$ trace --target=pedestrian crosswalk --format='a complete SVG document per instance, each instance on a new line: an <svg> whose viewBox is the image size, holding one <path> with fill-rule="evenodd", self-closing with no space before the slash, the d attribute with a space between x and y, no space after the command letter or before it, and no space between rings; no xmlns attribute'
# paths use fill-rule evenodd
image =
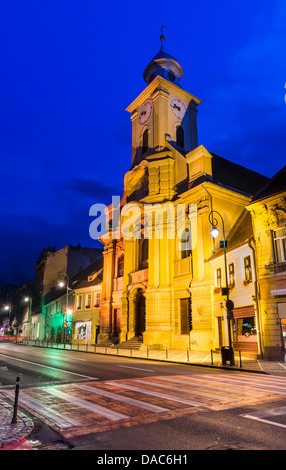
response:
<svg viewBox="0 0 286 470"><path fill-rule="evenodd" d="M122 426L130 426L178 416L200 410L212 410L227 409L245 404L279 400L286 395L286 377L271 376L249 373L216 373L190 375L162 376L102 381L93 381L81 383L63 384L25 388L19 393L19 404L29 411L55 428L66 432L69 437L89 432L97 432ZM2 389L1 393L13 400L15 394L11 391Z"/></svg>

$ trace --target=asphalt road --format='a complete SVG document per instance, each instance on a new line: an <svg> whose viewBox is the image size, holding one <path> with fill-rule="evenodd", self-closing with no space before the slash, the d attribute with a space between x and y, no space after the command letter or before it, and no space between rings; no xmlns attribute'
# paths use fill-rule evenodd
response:
<svg viewBox="0 0 286 470"><path fill-rule="evenodd" d="M75 426L66 430L52 424L38 415L36 409L29 412L35 423L35 429L30 437L30 441L36 450L53 450L61 447L65 449L106 451L111 456L116 452L124 452L132 458L132 451L141 451L137 455L154 450L170 452L177 451L177 455L183 455L182 451L209 450L285 450L286 424L286 379L258 374L247 374L240 372L150 361L65 350L29 347L4 343L0 345L0 393L12 393L17 376L21 379L20 396L28 392L32 398L61 411L62 405L67 416L84 421L88 426ZM107 419L83 408L93 399L94 406L111 404L113 411L128 414L128 418L107 425ZM152 413L148 411L135 412L134 403L143 403L155 408L165 407L166 413ZM115 404L110 398L116 395L121 399L134 401L130 403ZM65 404L72 394L74 401L69 409ZM166 397L166 392L171 393L171 402ZM98 395L106 393L107 398ZM188 391L189 382L193 387ZM186 465L183 459L181 465Z"/></svg>

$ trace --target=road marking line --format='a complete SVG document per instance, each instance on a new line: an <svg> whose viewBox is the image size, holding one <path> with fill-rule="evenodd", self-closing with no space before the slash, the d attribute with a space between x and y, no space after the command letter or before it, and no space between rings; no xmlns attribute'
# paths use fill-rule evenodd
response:
<svg viewBox="0 0 286 470"><path fill-rule="evenodd" d="M169 411L169 409L161 407L141 401L128 397L123 396L116 393L112 393L101 389L96 389L93 387L88 386L84 385L76 385L78 384L74 385L78 388L88 391L92 393L119 401L139 407L155 413L159 413Z"/></svg>
<svg viewBox="0 0 286 470"><path fill-rule="evenodd" d="M150 390L128 385L113 381L111 382L105 382L106 384L138 392L148 395L155 396L166 400L173 401L196 407L204 407L207 405L206 404L185 399L177 397L178 396L164 394L159 392L151 391Z"/></svg>
<svg viewBox="0 0 286 470"><path fill-rule="evenodd" d="M141 370L145 371L154 372L154 370L152 370L141 368L134 367L130 366L118 365L118 367L124 368L128 368L132 369Z"/></svg>
<svg viewBox="0 0 286 470"><path fill-rule="evenodd" d="M46 392L59 398L74 404L80 407L88 410L103 416L113 421L129 418L129 416L109 409L80 398L67 393L61 391L56 388L49 388L45 389L42 389Z"/></svg>
<svg viewBox="0 0 286 470"><path fill-rule="evenodd" d="M286 407L281 407L275 409L256 412L252 414L248 414L242 415L240 416L258 421L273 425L280 427L286 428L286 425L265 419L263 418L278 416L285 415L286 413Z"/></svg>
<svg viewBox="0 0 286 470"><path fill-rule="evenodd" d="M6 357L13 360L22 362L34 365L45 368L47 368L58 371L78 376L83 377L94 380L99 380L96 378L92 377L76 373L53 367L37 363L21 359L5 355L1 354L0 355L0 356L5 357Z"/></svg>
<svg viewBox="0 0 286 470"><path fill-rule="evenodd" d="M39 401L35 399L30 397L26 393L21 392L19 398L19 402L24 404L30 409L34 411L40 415L46 418L50 421L55 424L62 429L67 428L74 427L82 425L82 424L73 419L68 417L58 412L50 407L44 405ZM5 395L9 396L9 398L14 399L15 394L12 392L5 392Z"/></svg>

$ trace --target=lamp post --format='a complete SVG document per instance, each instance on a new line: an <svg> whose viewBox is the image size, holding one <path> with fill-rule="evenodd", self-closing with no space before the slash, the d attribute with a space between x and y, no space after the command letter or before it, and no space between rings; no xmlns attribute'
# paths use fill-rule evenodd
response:
<svg viewBox="0 0 286 470"><path fill-rule="evenodd" d="M4 305L4 310L7 311L9 311L9 316L8 325L10 331L10 326L11 320L10 322L11 314L11 307L10 305L6 305L5 307Z"/></svg>
<svg viewBox="0 0 286 470"><path fill-rule="evenodd" d="M29 331L29 337L31 340L31 320L32 304L32 296L31 298L27 297L25 297L24 300L25 302L29 302L29 315L28 319Z"/></svg>
<svg viewBox="0 0 286 470"><path fill-rule="evenodd" d="M212 226L211 235L215 238L217 238L220 232L218 228L218 220L214 216L214 214L218 215L221 219L223 231L223 239L222 243L224 251L225 280L226 284L225 292L227 300L226 302L227 310L229 311L230 300L229 299L228 276L227 268L226 247L226 243L224 222L223 218L219 212L212 210L209 215L209 221ZM231 329L230 316L227 312L228 331L229 343L230 361L230 365L234 365L233 351L232 346Z"/></svg>
<svg viewBox="0 0 286 470"><path fill-rule="evenodd" d="M66 273L62 273L66 278L66 303L65 316L65 320L63 324L64 328L64 347L65 349L66 341L66 324L68 323L67 320L67 314L70 313L70 309L68 307L68 298L69 290L73 290L69 288L69 277ZM60 287L64 287L65 283L62 281L60 281L59 284Z"/></svg>

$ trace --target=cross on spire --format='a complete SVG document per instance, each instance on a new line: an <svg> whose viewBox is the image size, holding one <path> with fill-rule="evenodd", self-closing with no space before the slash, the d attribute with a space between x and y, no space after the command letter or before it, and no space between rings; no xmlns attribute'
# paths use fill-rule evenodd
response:
<svg viewBox="0 0 286 470"><path fill-rule="evenodd" d="M163 34L163 30L165 27L165 25L162 25L159 31L161 32L160 38L161 42L161 50L163 49L164 45L163 40L164 42L165 38Z"/></svg>

